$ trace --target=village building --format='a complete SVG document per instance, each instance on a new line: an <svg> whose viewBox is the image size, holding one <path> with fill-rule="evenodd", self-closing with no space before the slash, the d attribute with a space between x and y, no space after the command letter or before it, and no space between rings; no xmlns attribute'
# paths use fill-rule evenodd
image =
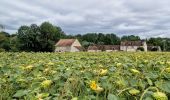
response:
<svg viewBox="0 0 170 100"><path fill-rule="evenodd" d="M98 48L100 47L93 45L95 46L89 46L87 50L89 52L98 52L103 51Z"/></svg>
<svg viewBox="0 0 170 100"><path fill-rule="evenodd" d="M145 51L161 51L161 50L160 46L157 46L147 45L146 41L142 40L140 41L122 41L120 45L92 45L88 47L87 51L90 52L100 52L104 51L106 52L121 51L133 51L131 52L141 51L142 48L144 52ZM81 45L79 41L76 39L61 39L56 43L55 48L56 46L55 51L56 52L77 52L84 51L84 49Z"/></svg>
<svg viewBox="0 0 170 100"><path fill-rule="evenodd" d="M79 52L84 50L80 43L77 39L61 39L56 43L55 48L56 46L55 51L56 52Z"/></svg>
<svg viewBox="0 0 170 100"><path fill-rule="evenodd" d="M94 46L89 46L87 51L90 52L94 52L107 51L105 52L119 51L120 50L120 46L118 45L92 45Z"/></svg>
<svg viewBox="0 0 170 100"><path fill-rule="evenodd" d="M120 45L104 45L104 51L109 52L116 51L120 51Z"/></svg>
<svg viewBox="0 0 170 100"><path fill-rule="evenodd" d="M142 40L140 41L122 41L120 45L97 45L89 46L87 51L90 52L97 52L104 51L108 52L117 51L131 51L135 52L136 51L141 51L139 50L143 49L143 51L148 51L148 49L146 41Z"/></svg>
<svg viewBox="0 0 170 100"><path fill-rule="evenodd" d="M120 50L123 51L136 51L140 49L138 48L143 48L145 52L146 50L147 52L147 45L146 41L142 40L140 41L125 41L121 42L120 46Z"/></svg>

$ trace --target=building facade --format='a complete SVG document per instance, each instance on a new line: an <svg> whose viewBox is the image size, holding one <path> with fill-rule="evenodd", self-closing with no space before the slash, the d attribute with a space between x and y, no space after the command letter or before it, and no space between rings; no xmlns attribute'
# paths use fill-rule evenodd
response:
<svg viewBox="0 0 170 100"><path fill-rule="evenodd" d="M83 48L77 39L61 39L56 43L55 48L55 52L78 52L83 51Z"/></svg>
<svg viewBox="0 0 170 100"><path fill-rule="evenodd" d="M92 45L94 46L89 46L87 51L90 52L94 52L107 51L105 52L119 51L120 49L120 45Z"/></svg>
<svg viewBox="0 0 170 100"><path fill-rule="evenodd" d="M125 41L121 42L120 49L122 51L130 51L134 52L138 50L139 48L143 48L145 52L146 50L147 52L147 45L146 41L142 40L140 41Z"/></svg>

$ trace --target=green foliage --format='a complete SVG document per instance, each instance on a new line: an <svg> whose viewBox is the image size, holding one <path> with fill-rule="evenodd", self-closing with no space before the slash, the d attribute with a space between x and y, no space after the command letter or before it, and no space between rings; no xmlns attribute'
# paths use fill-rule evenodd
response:
<svg viewBox="0 0 170 100"><path fill-rule="evenodd" d="M109 34L100 33L96 34L98 33L88 33L83 35L77 34L79 35L72 36L72 38L76 38L79 39L79 40L82 44L83 46L88 47L88 46L93 44L106 45L116 45L120 44L120 38L114 34L113 33Z"/></svg>
<svg viewBox="0 0 170 100"><path fill-rule="evenodd" d="M66 35L59 26L55 26L52 24L48 22L44 22L39 26L35 24L31 24L30 26L26 26L24 25L19 28L17 34L9 34L5 32L0 32L0 48L4 49L6 51L22 51L45 52L53 52L55 47L55 43L58 42L59 39L68 38L76 38L79 40L83 47L88 48L89 45L97 44L98 45L120 45L120 42L123 41L136 41L141 40L139 36L132 35L119 37L116 34L112 33L91 33L72 35ZM151 38L147 40L147 44L152 46L160 46L162 51L170 51L170 38L162 38L158 37L160 38ZM155 47L154 49L151 51L155 51Z"/></svg>
<svg viewBox="0 0 170 100"><path fill-rule="evenodd" d="M8 33L4 32L0 32L0 46L1 50L10 51L11 47L10 49L10 35Z"/></svg>
<svg viewBox="0 0 170 100"><path fill-rule="evenodd" d="M53 26L52 24L48 22L45 22L43 23L39 26L35 25L37 24L33 24L30 26L21 26L18 30L17 36L19 43L19 47L21 51L32 51L36 52L43 51L50 52L54 51L54 47L56 42L61 38L65 35L64 34L60 27Z"/></svg>
<svg viewBox="0 0 170 100"><path fill-rule="evenodd" d="M168 100L170 97L170 53L152 52L131 52L127 53L125 52L105 53L107 52L93 53L84 52L78 53L24 53L26 52L18 53L12 53L7 52L3 53L0 53L0 98L3 100L10 100L14 99L21 100L36 100L40 99L49 100L96 100L145 100Z"/></svg>
<svg viewBox="0 0 170 100"><path fill-rule="evenodd" d="M158 37L160 38L151 38L148 40L148 44L151 44L155 46L160 46L161 48L161 50L166 51L170 51L170 38L162 38Z"/></svg>
<svg viewBox="0 0 170 100"><path fill-rule="evenodd" d="M158 51L158 48L152 48L151 51Z"/></svg>
<svg viewBox="0 0 170 100"><path fill-rule="evenodd" d="M142 51L144 51L144 48L142 47L138 47L137 50Z"/></svg>
<svg viewBox="0 0 170 100"><path fill-rule="evenodd" d="M140 40L140 37L138 36L131 35L127 36L123 36L121 37L121 41L136 41Z"/></svg>

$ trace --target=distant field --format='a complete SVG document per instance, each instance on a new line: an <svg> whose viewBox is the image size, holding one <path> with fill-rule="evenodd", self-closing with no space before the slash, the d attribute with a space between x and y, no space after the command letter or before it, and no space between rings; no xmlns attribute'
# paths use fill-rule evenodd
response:
<svg viewBox="0 0 170 100"><path fill-rule="evenodd" d="M13 99L20 100L81 100L168 100L170 97L170 53L152 52L144 53L146 52L118 52L108 53L104 52L96 53L91 53L84 52L80 53L0 53L0 100L9 100Z"/></svg>

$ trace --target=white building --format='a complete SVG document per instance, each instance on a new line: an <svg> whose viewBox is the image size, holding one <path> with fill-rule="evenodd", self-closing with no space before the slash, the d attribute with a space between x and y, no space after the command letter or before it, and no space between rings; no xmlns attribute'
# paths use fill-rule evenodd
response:
<svg viewBox="0 0 170 100"><path fill-rule="evenodd" d="M61 39L56 43L55 48L56 46L55 51L56 52L76 52L83 51L83 48L77 39Z"/></svg>
<svg viewBox="0 0 170 100"><path fill-rule="evenodd" d="M127 41L121 42L120 49L122 51L136 51L140 48L143 48L145 52L146 50L147 52L147 45L146 41L142 40L140 41Z"/></svg>

